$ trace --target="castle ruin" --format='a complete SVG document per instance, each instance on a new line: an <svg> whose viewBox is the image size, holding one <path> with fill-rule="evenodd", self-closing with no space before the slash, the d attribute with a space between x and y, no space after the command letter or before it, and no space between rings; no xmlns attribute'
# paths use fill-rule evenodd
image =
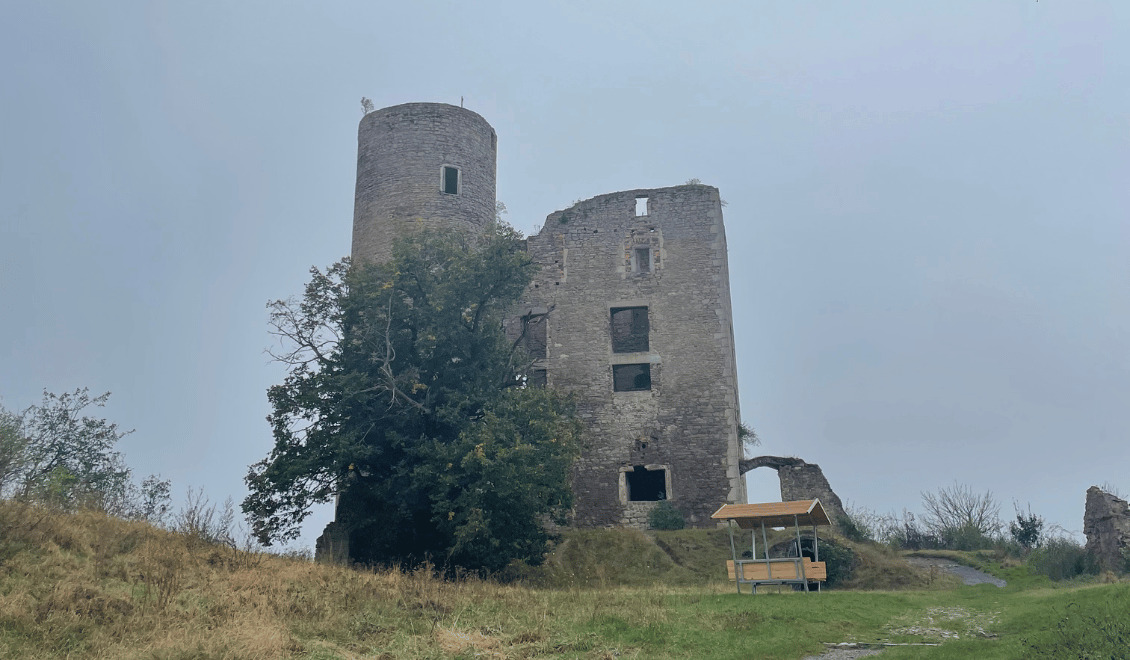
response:
<svg viewBox="0 0 1130 660"><path fill-rule="evenodd" d="M696 527L714 526L709 516L722 504L746 502L731 309L726 238L718 189L707 185L692 184L656 189L640 189L602 195L550 214L541 230L527 239L528 252L540 269L513 318L528 328L524 342L536 359L529 382L575 393L588 448L575 466L573 524L579 527L646 526L648 514L661 500L669 501ZM360 122L352 254L354 262L386 260L395 239L420 227L480 230L496 216L496 133L478 113L448 104L410 103L369 112Z"/></svg>

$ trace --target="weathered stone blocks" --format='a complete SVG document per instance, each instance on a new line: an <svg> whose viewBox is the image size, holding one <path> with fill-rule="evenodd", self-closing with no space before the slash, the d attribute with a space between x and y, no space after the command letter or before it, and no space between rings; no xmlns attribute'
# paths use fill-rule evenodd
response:
<svg viewBox="0 0 1130 660"><path fill-rule="evenodd" d="M1095 486L1091 486L1087 491L1084 520L1084 533L1087 540L1086 549L1102 569L1123 572L1130 563L1130 503Z"/></svg>
<svg viewBox="0 0 1130 660"><path fill-rule="evenodd" d="M544 324L528 347L537 359L529 380L575 394L587 444L574 470L574 525L646 527L649 513L664 498L682 512L689 526L714 526L709 516L723 503L746 502L745 483L739 468L742 452L726 240L718 189L700 183L666 188L633 190L598 196L549 215L541 231L527 240L528 253L541 268L515 316L536 317ZM356 263L388 260L394 240L421 227L478 230L495 217L496 134L487 122L475 112L444 104L411 103L369 112L360 123L352 255ZM349 536L341 523L332 523L318 542L318 560L338 561L349 554ZM631 340L612 347L612 310L635 309L625 322ZM445 192L446 170L458 168L458 193Z"/></svg>
<svg viewBox="0 0 1130 660"><path fill-rule="evenodd" d="M745 486L738 469L741 449L726 241L718 190L707 185L687 185L668 188L633 190L598 196L549 215L541 231L527 240L529 253L543 268L526 294L527 305L549 309L546 366L548 386L574 393L586 430L587 448L575 469L575 525L644 527L654 501L635 501L626 478L633 467L661 466L671 487L663 496L684 514L689 526L712 526L709 515L725 502L745 502ZM630 342L615 347L612 340L614 310L646 309L647 349ZM646 364L645 387L625 389L613 369Z"/></svg>
<svg viewBox="0 0 1130 660"><path fill-rule="evenodd" d="M485 227L496 215L496 133L478 113L460 107L436 103L409 103L381 109L365 115L359 126L352 256L355 261L382 262L390 257L393 240L419 227L475 229ZM444 166L457 169L458 190L454 194L443 191Z"/></svg>
<svg viewBox="0 0 1130 660"><path fill-rule="evenodd" d="M832 489L819 465L808 463L797 457L760 456L742 460L740 464L740 470L743 474L747 471L761 467L767 467L778 471L782 501L789 501L818 499L831 520L833 527L838 527L838 520L845 515L841 499Z"/></svg>

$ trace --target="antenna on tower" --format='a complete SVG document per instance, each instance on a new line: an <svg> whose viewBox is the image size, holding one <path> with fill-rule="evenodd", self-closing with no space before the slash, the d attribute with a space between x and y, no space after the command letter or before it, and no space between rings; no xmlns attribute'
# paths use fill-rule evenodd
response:
<svg viewBox="0 0 1130 660"><path fill-rule="evenodd" d="M463 108L464 106L464 98L461 94L460 105L460 107Z"/></svg>

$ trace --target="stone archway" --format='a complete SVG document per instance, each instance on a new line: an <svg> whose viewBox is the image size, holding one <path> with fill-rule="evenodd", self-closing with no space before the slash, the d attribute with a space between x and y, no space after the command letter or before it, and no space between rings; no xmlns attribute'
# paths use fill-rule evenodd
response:
<svg viewBox="0 0 1130 660"><path fill-rule="evenodd" d="M781 497L782 501L818 499L831 519L834 526L838 528L838 519L845 514L841 500L835 493L818 465L808 463L797 457L761 456L740 460L739 467L741 474L760 467L766 467L776 470L780 481Z"/></svg>

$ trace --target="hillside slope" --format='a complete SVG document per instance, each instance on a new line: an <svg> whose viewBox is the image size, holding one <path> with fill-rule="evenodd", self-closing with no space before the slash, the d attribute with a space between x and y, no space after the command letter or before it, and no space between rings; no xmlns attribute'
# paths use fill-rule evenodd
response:
<svg viewBox="0 0 1130 660"><path fill-rule="evenodd" d="M944 591L862 594L858 593L792 594L737 597L719 575L728 548L717 530L660 533L653 537L625 530L572 532L545 567L529 570L516 585L471 579L445 583L426 571L407 573L333 567L206 543L195 537L91 513L67 515L0 502L0 658L301 658L610 657L739 657L796 658L820 649L820 641L831 629L836 637L872 637L890 614L952 598Z"/></svg>

